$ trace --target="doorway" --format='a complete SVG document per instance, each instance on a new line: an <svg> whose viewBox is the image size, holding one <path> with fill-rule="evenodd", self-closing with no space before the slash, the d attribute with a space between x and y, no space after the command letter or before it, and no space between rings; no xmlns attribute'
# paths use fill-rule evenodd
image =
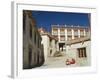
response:
<svg viewBox="0 0 100 80"><path fill-rule="evenodd" d="M59 51L63 51L64 49L64 47L65 43L59 43Z"/></svg>
<svg viewBox="0 0 100 80"><path fill-rule="evenodd" d="M29 54L28 58L29 62L29 68L31 68L32 58L32 48L29 48Z"/></svg>

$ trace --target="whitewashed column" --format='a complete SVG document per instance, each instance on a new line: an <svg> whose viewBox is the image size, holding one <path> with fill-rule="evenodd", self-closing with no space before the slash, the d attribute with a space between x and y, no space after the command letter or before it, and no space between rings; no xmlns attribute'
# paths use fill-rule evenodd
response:
<svg viewBox="0 0 100 80"><path fill-rule="evenodd" d="M67 41L67 27L65 30L65 41Z"/></svg>
<svg viewBox="0 0 100 80"><path fill-rule="evenodd" d="M56 49L57 47L57 51L59 51L59 43L57 41Z"/></svg>
<svg viewBox="0 0 100 80"><path fill-rule="evenodd" d="M80 38L80 30L78 28L78 38Z"/></svg>
<svg viewBox="0 0 100 80"><path fill-rule="evenodd" d="M71 29L72 33L72 39L74 39L74 31L75 30Z"/></svg>
<svg viewBox="0 0 100 80"><path fill-rule="evenodd" d="M52 36L53 34L53 28L51 28Z"/></svg>
<svg viewBox="0 0 100 80"><path fill-rule="evenodd" d="M86 36L86 32L84 28L84 36Z"/></svg>
<svg viewBox="0 0 100 80"><path fill-rule="evenodd" d="M59 40L57 41L60 41L60 29L58 27L58 38Z"/></svg>

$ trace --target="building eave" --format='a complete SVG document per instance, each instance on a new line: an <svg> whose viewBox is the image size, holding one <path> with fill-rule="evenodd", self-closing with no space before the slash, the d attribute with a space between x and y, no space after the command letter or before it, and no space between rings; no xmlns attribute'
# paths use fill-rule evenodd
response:
<svg viewBox="0 0 100 80"><path fill-rule="evenodd" d="M70 45L79 43L83 43L87 41L90 41L91 40L90 37L83 37L85 38L80 38L71 40L66 42L66 45Z"/></svg>

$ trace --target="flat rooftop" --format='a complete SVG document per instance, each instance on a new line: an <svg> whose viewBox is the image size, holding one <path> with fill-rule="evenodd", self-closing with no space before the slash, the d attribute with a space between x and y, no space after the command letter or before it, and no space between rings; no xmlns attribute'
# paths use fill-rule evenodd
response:
<svg viewBox="0 0 100 80"><path fill-rule="evenodd" d="M61 25L57 24L59 25L51 25L51 28L80 28L83 29L81 28L86 29L91 28L88 26L82 26L76 25L78 26L70 25Z"/></svg>

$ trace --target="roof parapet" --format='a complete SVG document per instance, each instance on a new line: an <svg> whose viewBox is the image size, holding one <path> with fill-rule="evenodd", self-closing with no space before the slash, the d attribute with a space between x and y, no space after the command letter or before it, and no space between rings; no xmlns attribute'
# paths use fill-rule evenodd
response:
<svg viewBox="0 0 100 80"><path fill-rule="evenodd" d="M72 25L68 25L64 24L66 25L62 25L56 24L58 25L51 25L52 28L63 28L61 27L66 28L90 28L88 26L84 26L76 25L78 26Z"/></svg>

